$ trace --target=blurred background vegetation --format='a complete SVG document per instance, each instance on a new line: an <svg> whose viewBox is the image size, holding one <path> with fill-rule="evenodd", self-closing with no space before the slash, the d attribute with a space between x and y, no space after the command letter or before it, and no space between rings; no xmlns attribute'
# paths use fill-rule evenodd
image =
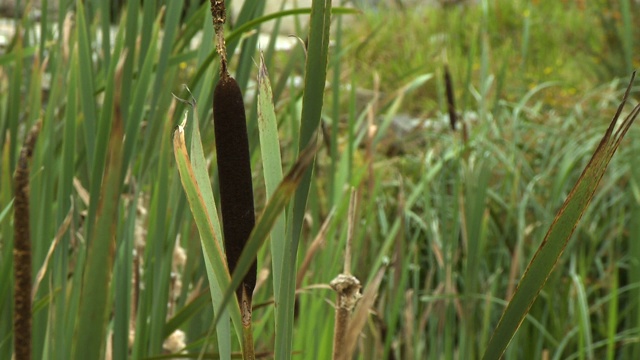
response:
<svg viewBox="0 0 640 360"><path fill-rule="evenodd" d="M629 0L568 1L500 0L418 2L395 0L333 2L334 6L356 7L357 14L337 10L333 18L322 126L323 147L317 155L298 253L298 299L293 334L293 358L330 359L335 295L327 284L342 271L350 187L358 189L352 272L366 289L381 268L385 273L357 348L358 359L479 359L513 289L554 217L599 142L619 102L630 72L640 66L640 3ZM45 1L14 1L15 8L2 7L0 51L0 358L12 358L12 176L26 132L39 118L44 124L34 154L30 187L34 282L33 358L65 359L81 353L78 335L96 324L80 315L83 275L92 265L86 261L89 245L103 237L116 239L102 293L89 294L107 303L106 333L96 341L100 355L112 359L213 356L217 353L205 266L198 234L181 186L171 149L171 133L187 109L171 96L189 97L182 86L187 83L197 101L204 149L212 179L216 174L210 91L218 71L208 2L183 1ZM504 357L510 359L629 359L640 352L640 188L639 129L633 127L619 150L558 265ZM262 4L228 2L232 8L227 35L231 71L245 93L257 213L263 211L266 195L260 152L255 95L259 49L264 50L278 122L283 169L288 169L297 155L303 85L308 12L292 17ZM117 93L125 127L113 225L106 233L95 232L104 217L97 205L105 184L114 102ZM275 331L269 247L265 245L258 258L259 282L254 299L254 335L257 352L271 357ZM455 131L451 131L444 79L445 64L450 70L459 122ZM275 15L260 28L248 22L270 13ZM122 83L114 83L117 61L122 58ZM638 85L633 87L630 103L637 104Z"/></svg>

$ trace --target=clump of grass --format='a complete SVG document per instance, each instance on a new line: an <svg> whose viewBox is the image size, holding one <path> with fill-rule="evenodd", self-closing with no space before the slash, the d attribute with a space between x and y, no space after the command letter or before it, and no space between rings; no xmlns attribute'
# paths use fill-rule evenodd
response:
<svg viewBox="0 0 640 360"><path fill-rule="evenodd" d="M636 105L618 126L618 120L627 101L635 78L634 72L620 104L611 122L589 162L584 169L580 177L568 195L553 221L548 231L524 273L488 344L482 359L497 359L501 357L532 306L566 247L577 225L593 198L597 188L612 158L624 137L640 112L640 105Z"/></svg>
<svg viewBox="0 0 640 360"><path fill-rule="evenodd" d="M11 176L17 163L24 124L43 118L42 136L34 153L31 189L32 268L45 275L33 295L32 358L96 358L104 354L118 359L159 357L165 339L183 330L185 343L170 351L230 359L242 350L243 328L236 292L258 256L262 282L251 301L267 304L252 313L256 355L272 353L279 360L300 356L324 359L332 357L333 309L325 299L334 297L326 276L344 271L341 255L350 229L346 225L350 187L359 189L359 214L353 235L352 272L363 283L363 295L351 315L344 342L356 358L478 358L486 348L512 286L519 278L548 226L609 125L598 121L618 105L620 82L608 80L608 70L584 51L588 47L603 58L620 55L604 52L598 18L588 11L601 5L584 2L586 11L566 2L486 1L472 7L428 8L413 12L370 11L330 39L327 31L331 1L315 1L306 58L302 46L277 56L270 45L256 70L255 21L264 2L248 1L225 39L232 73L245 100L255 206L263 210L230 279L211 180L217 170L211 121L212 93L221 68L213 40L190 48L192 35L202 30L204 40L216 38L207 3L180 21L184 1L165 1L166 11L154 1L128 1L113 42L98 43L108 29L102 9L105 1L77 1L76 24L58 33L52 26L65 20L20 23L26 35L42 28L45 36L36 42L30 35L15 39L0 57L0 104L12 105L0 113L0 313L12 313L13 197ZM597 358L631 358L638 353L638 241L640 208L635 190L640 180L638 145L623 143L548 282L526 317L504 357ZM447 129L447 82L441 75L445 59L449 66L458 120L468 125L468 143ZM413 114L418 124L395 138L406 151L392 155L383 151L400 112ZM99 209L107 178L116 175L106 159L125 142L119 182L111 182L109 215ZM171 102L171 91L187 81L200 107L185 112L183 104ZM0 359L13 356L11 322L0 322ZM316 143L319 119L330 126L329 153L305 144ZM183 270L171 267L172 252L178 239L188 254ZM116 102L120 102L125 131L111 140ZM256 112L248 90L257 69L260 98ZM375 72L380 74L378 102L368 97ZM173 138L175 161L171 158L171 128L184 114L186 119ZM95 317L80 315L79 308L100 302ZM114 79L116 64L126 50L120 85ZM334 95L328 112L322 98L328 92ZM89 256L98 241L105 250ZM334 73L328 89L324 70ZM323 249L311 238L327 238ZM300 158L289 174L281 170ZM291 81L296 76L305 77L302 86ZM308 256L300 265L296 259L305 251ZM96 277L85 274L102 269Z"/></svg>

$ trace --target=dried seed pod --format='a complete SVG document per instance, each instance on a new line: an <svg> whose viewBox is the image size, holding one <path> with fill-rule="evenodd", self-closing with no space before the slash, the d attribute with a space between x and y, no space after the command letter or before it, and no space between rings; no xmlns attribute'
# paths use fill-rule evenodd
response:
<svg viewBox="0 0 640 360"><path fill-rule="evenodd" d="M237 262L255 224L253 192L245 111L242 93L235 79L223 72L220 80L214 89L213 108L219 183L221 198L221 207L225 247L228 265L231 272L235 269ZM242 285L251 299L256 280L257 267L255 261L243 281ZM237 290L238 299L242 298L242 287Z"/></svg>

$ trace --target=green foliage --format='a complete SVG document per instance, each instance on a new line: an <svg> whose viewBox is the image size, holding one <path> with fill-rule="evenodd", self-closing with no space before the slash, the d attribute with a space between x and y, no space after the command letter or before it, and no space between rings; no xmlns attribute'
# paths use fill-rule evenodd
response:
<svg viewBox="0 0 640 360"><path fill-rule="evenodd" d="M481 358L524 271L606 131L631 69L638 66L638 30L631 15L638 8L634 1L569 2L485 0L469 6L370 9L362 13L334 6L330 28L328 1L314 1L313 8L265 14L260 2L247 1L226 32L230 69L245 95L252 163L257 225L235 275L226 270L217 213L219 207L211 108L213 86L218 72L209 5L183 1L129 1L110 26L104 1L68 1L56 15L49 14L37 22L26 14L15 23L16 34L0 55L0 319L0 359L12 357L12 317L13 175L26 130L42 119L42 129L33 156L30 186L33 277L38 286L33 296L33 358L158 358L179 352L224 358L239 356L241 333L238 306L232 290L257 254L259 277L254 299L253 326L256 352L283 358L330 359L335 296L327 284L342 271L350 187L358 189L351 269L365 289L385 273L356 351L357 359ZM640 167L637 142L622 142L599 185L565 249L534 302L514 319L523 321L504 358L631 358L640 352L640 221ZM275 51L275 38L261 44L252 30L265 21L282 21L295 14L311 14L313 21L296 35L309 42L306 53L301 43L286 51ZM442 65L450 67L458 111L468 136L449 131ZM172 153L173 129L187 115L181 161ZM185 97L185 82L198 102L193 110L171 96ZM194 180L185 186L186 154L191 162ZM635 106L637 87L633 87L628 102ZM192 46L192 38L201 31L201 42ZM632 127L627 136L635 139L640 133Z"/></svg>

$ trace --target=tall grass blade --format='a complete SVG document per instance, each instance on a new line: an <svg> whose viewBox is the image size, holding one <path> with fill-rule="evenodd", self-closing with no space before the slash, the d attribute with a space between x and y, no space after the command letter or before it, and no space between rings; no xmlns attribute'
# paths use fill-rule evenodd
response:
<svg viewBox="0 0 640 360"><path fill-rule="evenodd" d="M635 288L630 291L630 299L636 299L631 312L625 319L625 327L638 329L640 326L640 288ZM632 188L640 189L640 159L634 155L631 160ZM629 283L634 284L640 284L640 262L636 261L632 261L629 265ZM636 189L631 206L630 215L631 219L640 219L640 195ZM629 228L629 239L640 239L640 221L631 221ZM629 253L631 257L640 258L640 241L630 241L629 248ZM640 353L640 343L633 343L625 353L630 358L632 354ZM638 149L638 145L636 142L633 153L637 153Z"/></svg>
<svg viewBox="0 0 640 360"><path fill-rule="evenodd" d="M633 12L631 8L630 0L621 0L620 3L621 7L620 11L622 18L622 32L620 35L624 59L625 69L626 72L632 71L634 62L634 28L632 18Z"/></svg>
<svg viewBox="0 0 640 360"><path fill-rule="evenodd" d="M95 154L97 150L94 145L96 141L96 127L97 115L94 95L95 91L94 76L80 76L80 90L81 102L84 118L85 140L88 164L91 169L95 161ZM91 47L89 37L89 27L87 24L85 16L85 9L82 1L76 1L77 9L76 13L77 19L77 25L76 25L78 44L79 62L79 66L81 74L94 74L91 58Z"/></svg>
<svg viewBox="0 0 640 360"><path fill-rule="evenodd" d="M87 250L87 266L84 271L80 298L78 323L76 329L76 341L73 359L97 359L103 354L108 322L110 290L111 279L115 249L119 203L122 184L121 172L122 168L122 142L124 135L124 126L120 98L116 89L116 96L113 103L114 113L108 138L109 140L106 157L105 175L100 196L91 199L98 202L95 223L95 237L89 242ZM120 89L122 85L122 68L126 54L119 59L115 74L115 88Z"/></svg>
<svg viewBox="0 0 640 360"><path fill-rule="evenodd" d="M272 91L263 54L261 54L258 81L259 90L258 97L258 126L267 200L271 198L283 176L281 155L276 116L273 103ZM273 275L275 325L276 331L275 336L274 357L279 358L284 351L290 351L285 342L286 338L282 336L285 332L279 330L286 320L286 310L280 311L281 297L280 289L283 276L283 268L286 255L286 224L284 216L280 216L276 221L270 234L271 242L270 241Z"/></svg>
<svg viewBox="0 0 640 360"><path fill-rule="evenodd" d="M312 143L320 122L324 100L324 91L327 71L330 21L332 4L331 0L314 0L312 6L309 37L305 69L304 88L300 129L300 136L298 142L298 152ZM293 336L293 318L296 280L297 254L302 227L311 181L313 168L309 168L302 178L294 199L288 235L289 239L283 266L283 273L286 277L282 281L280 289L280 311L285 312L281 328L283 339L281 343L288 347L292 346ZM290 348L284 348L280 354L284 360L291 358Z"/></svg>
<svg viewBox="0 0 640 360"><path fill-rule="evenodd" d="M328 58L329 33L331 9L331 0L314 0L311 15L311 20L305 72L304 88L300 134L298 147L299 151L308 146L319 125L323 104ZM293 216L293 228L292 232L293 240L292 255L296 254L302 223L302 218L304 214L312 173L310 168L300 185L294 201ZM295 258L287 260L295 264Z"/></svg>
<svg viewBox="0 0 640 360"><path fill-rule="evenodd" d="M136 151L136 146L140 141L138 134L140 130L140 124L145 117L145 102L148 97L148 93L154 89L163 88L158 84L151 85L154 78L158 81L158 79L163 77L154 72L154 67L156 67L157 55L157 46L152 46L147 49L146 53L141 53L142 64L138 71L137 77L135 83L129 78L122 79L128 87L132 87L130 95L131 97L127 103L129 106L126 116L126 125L125 132L126 136L123 146L123 169L126 170L129 166L132 158ZM151 36L151 42L155 44L159 39L160 28L162 17L160 13L157 18ZM126 171L123 171L122 177L126 176ZM159 126L159 124L150 124L150 126ZM124 70L126 71L127 62L125 62Z"/></svg>
<svg viewBox="0 0 640 360"><path fill-rule="evenodd" d="M585 287L581 278L578 274L574 272L571 277L577 296L576 310L579 315L579 323L578 327L579 331L579 344L580 342L579 351L582 359L585 354L586 353L588 359L595 359L594 354L594 346L591 333L592 329L589 317L589 309Z"/></svg>
<svg viewBox="0 0 640 360"><path fill-rule="evenodd" d="M66 98L67 100L61 166L58 182L58 213L56 221L60 223L66 222L69 217L73 217L74 207L73 198L74 165L75 165L78 135L77 122L78 111L77 106L77 86L79 73L78 66L78 54L76 46L72 56L68 82ZM69 254L66 250L69 246L72 237L70 233L65 233L58 246L53 258L51 273L51 288L60 289L59 295L53 299L50 310L51 314L65 314L65 306L67 306L69 281L68 280ZM53 324L51 346L51 352L57 358L69 358L71 350L71 341L65 338L67 331L67 321L60 321ZM46 120L53 122L53 117ZM66 209L71 209L68 214Z"/></svg>

